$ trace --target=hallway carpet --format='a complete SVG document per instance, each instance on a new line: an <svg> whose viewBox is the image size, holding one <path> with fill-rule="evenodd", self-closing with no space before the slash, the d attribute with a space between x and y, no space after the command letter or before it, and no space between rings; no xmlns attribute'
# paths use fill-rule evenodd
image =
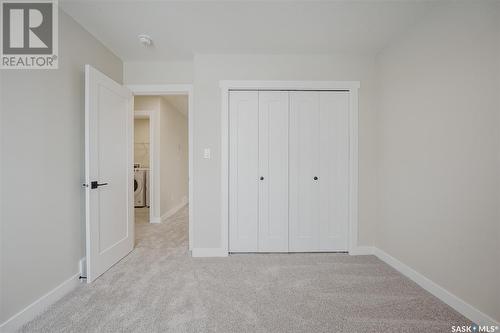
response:
<svg viewBox="0 0 500 333"><path fill-rule="evenodd" d="M136 227L136 249L92 284L83 284L51 307L43 314L22 328L23 332L239 332L451 332L451 326L468 324L467 319L373 256L351 256L344 254L273 254L233 255L227 258L190 258L188 251L187 206L168 221L161 224L146 224L147 214L138 212Z"/></svg>

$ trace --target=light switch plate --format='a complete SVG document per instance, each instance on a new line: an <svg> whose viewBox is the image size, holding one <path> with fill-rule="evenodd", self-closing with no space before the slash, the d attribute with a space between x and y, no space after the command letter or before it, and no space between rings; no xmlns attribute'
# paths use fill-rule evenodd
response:
<svg viewBox="0 0 500 333"><path fill-rule="evenodd" d="M205 148L204 151L204 158L206 159L210 159L211 157L211 152L210 148Z"/></svg>

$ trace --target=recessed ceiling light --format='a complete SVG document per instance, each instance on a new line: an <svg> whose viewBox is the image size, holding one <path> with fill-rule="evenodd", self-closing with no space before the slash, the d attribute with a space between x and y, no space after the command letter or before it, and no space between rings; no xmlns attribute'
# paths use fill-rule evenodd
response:
<svg viewBox="0 0 500 333"><path fill-rule="evenodd" d="M138 36L140 42L143 46L148 47L152 45L153 41L151 37L145 34L142 34Z"/></svg>

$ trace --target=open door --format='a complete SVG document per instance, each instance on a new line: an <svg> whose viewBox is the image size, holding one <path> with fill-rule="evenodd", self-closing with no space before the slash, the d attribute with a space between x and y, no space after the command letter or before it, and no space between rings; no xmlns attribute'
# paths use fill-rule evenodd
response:
<svg viewBox="0 0 500 333"><path fill-rule="evenodd" d="M85 65L85 154L86 220L86 247L87 283L93 281L129 253L133 249L134 243L133 179L133 96L131 91L111 79L89 65Z"/></svg>

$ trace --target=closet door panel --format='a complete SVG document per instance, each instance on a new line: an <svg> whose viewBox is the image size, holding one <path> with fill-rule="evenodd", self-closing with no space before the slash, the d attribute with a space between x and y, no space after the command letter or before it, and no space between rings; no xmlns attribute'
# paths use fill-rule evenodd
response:
<svg viewBox="0 0 500 333"><path fill-rule="evenodd" d="M319 174L319 163L320 153L319 140L320 124L319 93L311 91L305 92L290 92L290 162L289 169L290 175L289 179L290 211L289 225L290 231L289 246L291 252L312 251L318 251L320 246L318 241L320 227L319 222L319 199L318 181L313 179Z"/></svg>
<svg viewBox="0 0 500 333"><path fill-rule="evenodd" d="M258 248L258 203L259 179L258 144L258 91L242 91L240 92L230 92L229 99L229 125L230 129L229 138L230 149L229 154L229 220L229 252L256 252Z"/></svg>
<svg viewBox="0 0 500 333"><path fill-rule="evenodd" d="M259 195L259 252L288 252L288 135L289 107L288 92L274 91L265 92L261 91L259 95L259 160L260 178Z"/></svg>
<svg viewBox="0 0 500 333"><path fill-rule="evenodd" d="M349 105L349 96L347 92L328 91L319 93L320 127L319 133L320 139L319 145L321 153L319 160L319 180L318 184L319 190L319 223L320 229L318 242L320 251L347 251L348 218L349 167L349 119L348 115Z"/></svg>

